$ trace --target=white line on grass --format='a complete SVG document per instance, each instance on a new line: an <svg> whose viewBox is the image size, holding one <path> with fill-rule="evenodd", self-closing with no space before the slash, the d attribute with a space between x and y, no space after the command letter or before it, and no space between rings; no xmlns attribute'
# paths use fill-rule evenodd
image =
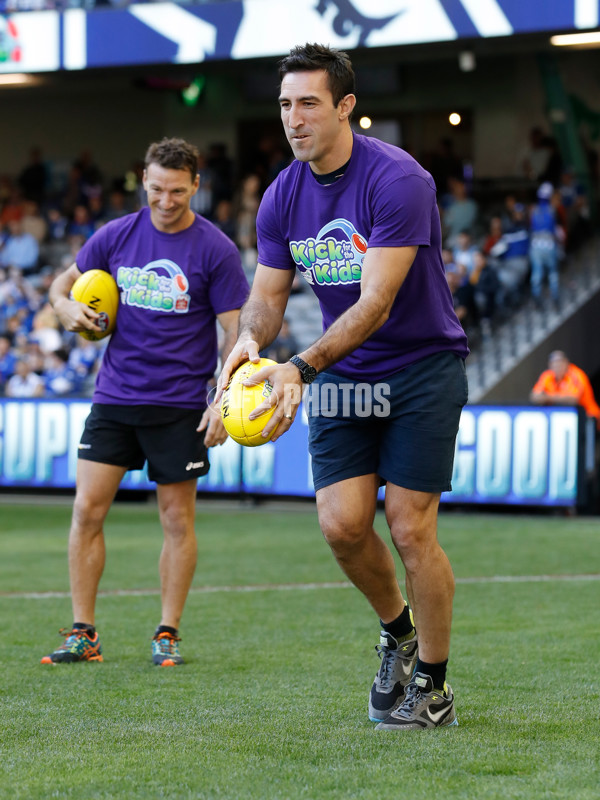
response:
<svg viewBox="0 0 600 800"><path fill-rule="evenodd" d="M225 593L244 593L274 591L307 591L327 589L343 589L352 588L352 584L348 582L326 582L320 583L274 584L238 586L208 586L192 587L189 593L200 594ZM599 581L600 574L561 575L505 576L492 576L456 578L456 584L520 583L553 582ZM70 592L51 592L0 592L0 598L41 600L48 599L64 599L70 597ZM160 589L156 588L147 589L115 590L100 591L98 596L154 596L160 594Z"/></svg>

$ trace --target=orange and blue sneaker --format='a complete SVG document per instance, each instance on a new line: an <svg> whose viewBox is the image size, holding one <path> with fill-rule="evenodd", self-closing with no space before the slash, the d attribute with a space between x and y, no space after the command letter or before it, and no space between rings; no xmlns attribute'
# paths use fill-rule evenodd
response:
<svg viewBox="0 0 600 800"><path fill-rule="evenodd" d="M84 628L74 628L70 629L62 628L59 632L65 639L64 643L51 654L41 659L41 664L50 664L71 663L85 661L103 661L102 650L98 633L94 630L93 634Z"/></svg>
<svg viewBox="0 0 600 800"><path fill-rule="evenodd" d="M152 660L155 665L163 667L171 667L183 664L184 660L180 654L178 644L180 640L176 633L157 630L152 639Z"/></svg>

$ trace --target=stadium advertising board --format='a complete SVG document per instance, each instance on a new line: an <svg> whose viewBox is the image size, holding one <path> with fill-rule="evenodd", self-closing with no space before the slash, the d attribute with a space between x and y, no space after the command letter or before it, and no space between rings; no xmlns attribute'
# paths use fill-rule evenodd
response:
<svg viewBox="0 0 600 800"><path fill-rule="evenodd" d="M576 506L580 500L584 475L585 415L579 409L485 406L467 406L463 411L457 443L452 492L442 496L444 502L544 506ZM65 488L74 487L79 438L91 404L86 400L40 400L22 401L3 399L0 403L0 487ZM253 448L244 448L231 441L210 450L211 470L198 484L199 492L293 496L314 496L307 444L307 419L303 412L282 440ZM148 490L154 487L143 470L127 472L122 488Z"/></svg>
<svg viewBox="0 0 600 800"><path fill-rule="evenodd" d="M0 72L29 72L154 63L197 63L212 59L241 59L282 55L296 44L308 41L322 41L339 48L376 47L458 40L462 38L496 37L535 32L595 28L600 24L599 0L402 0L382 0L375 4L367 0L296 0L292 3L279 0L231 0L227 2L192 4L168 2L126 4L116 10L105 7L96 9L68 8L63 11L27 11L0 15Z"/></svg>

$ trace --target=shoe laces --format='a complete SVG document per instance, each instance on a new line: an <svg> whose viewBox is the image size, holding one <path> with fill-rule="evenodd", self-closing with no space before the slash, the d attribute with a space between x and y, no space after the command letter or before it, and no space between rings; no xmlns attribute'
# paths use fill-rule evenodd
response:
<svg viewBox="0 0 600 800"><path fill-rule="evenodd" d="M180 638L168 632L163 632L154 637L156 643L159 650L162 655L178 655L178 647L177 643L182 640Z"/></svg>
<svg viewBox="0 0 600 800"><path fill-rule="evenodd" d="M79 628L59 628L59 634L66 638L64 644L67 644L71 638L77 638L81 636L85 636L88 640L92 639L86 631L86 630Z"/></svg>
<svg viewBox="0 0 600 800"><path fill-rule="evenodd" d="M397 648L393 648L385 644L380 644L375 646L375 649L381 661L381 665L378 674L381 685L391 680L391 671L396 659L397 653Z"/></svg>
<svg viewBox="0 0 600 800"><path fill-rule="evenodd" d="M410 683L406 686L405 693L405 698L402 705L411 711L416 707L422 698L422 693L419 687L414 683Z"/></svg>

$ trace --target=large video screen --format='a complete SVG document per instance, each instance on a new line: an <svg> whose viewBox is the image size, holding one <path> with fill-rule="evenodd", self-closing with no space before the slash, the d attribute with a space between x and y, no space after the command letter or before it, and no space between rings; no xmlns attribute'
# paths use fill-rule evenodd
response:
<svg viewBox="0 0 600 800"><path fill-rule="evenodd" d="M279 56L301 42L320 41L342 49L406 45L457 40L508 36L524 33L595 28L599 23L599 0L404 0L293 0L236 0L191 4L171 2L119 3L116 9L105 3L93 9L93 3L48 2L48 7L61 10L19 10L40 7L39 3L0 0L0 72L24 72L68 70L140 64L197 63L205 61Z"/></svg>
<svg viewBox="0 0 600 800"><path fill-rule="evenodd" d="M443 503L521 505L571 507L581 502L585 468L586 417L580 409L563 407L548 408L493 406L467 406L463 411L457 440L453 479L453 491L442 496ZM78 444L91 403L81 400L4 400L0 401L0 487L67 488L75 485ZM243 448L229 439L225 445L210 449L211 470L198 483L198 492L307 497L314 495L307 443L307 421L305 413L300 413L290 431L278 441L253 448ZM145 470L127 472L121 488L147 490L155 488Z"/></svg>

